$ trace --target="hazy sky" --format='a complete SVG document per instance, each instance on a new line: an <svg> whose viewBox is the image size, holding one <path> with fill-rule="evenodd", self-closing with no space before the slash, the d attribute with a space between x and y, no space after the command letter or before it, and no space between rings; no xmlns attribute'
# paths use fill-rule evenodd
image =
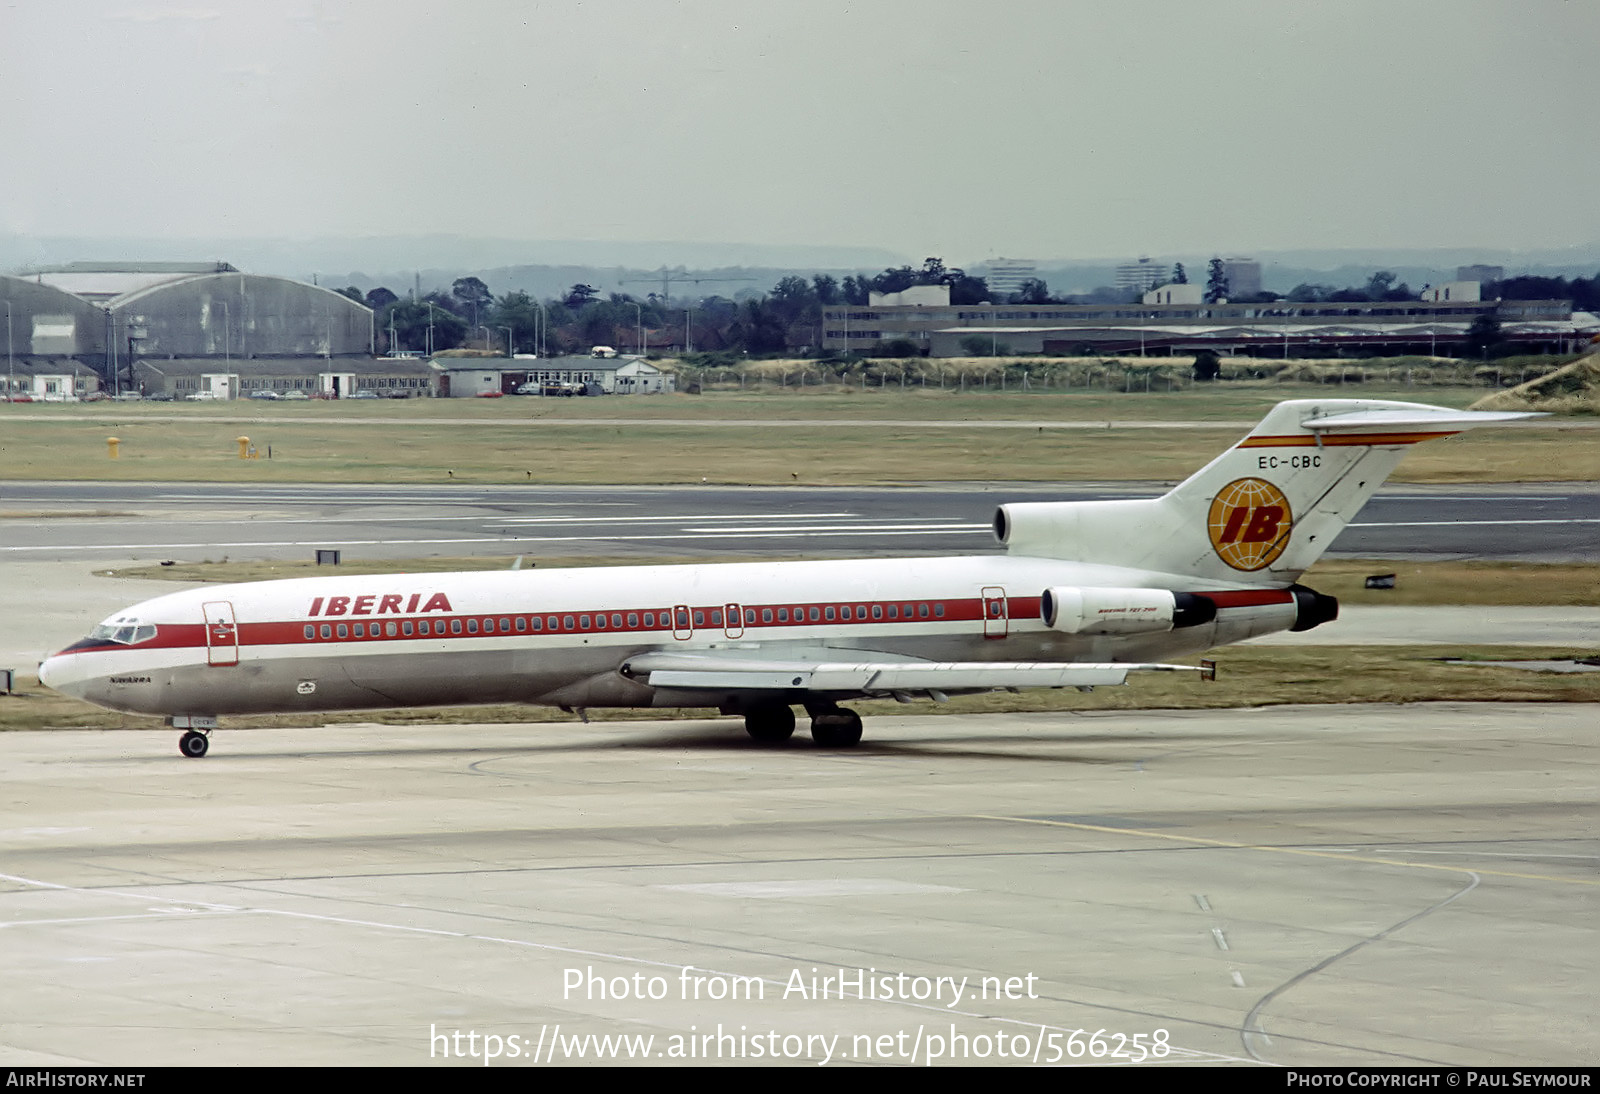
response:
<svg viewBox="0 0 1600 1094"><path fill-rule="evenodd" d="M1012 0L981 4L948 0L564 0L272 0L0 0L0 234L201 238L464 234L513 238L858 244L973 263L995 255L1064 259L1326 247L1544 247L1600 241L1600 149L1594 88L1600 69L1600 4L1594 0L1303 2L1292 0Z"/></svg>

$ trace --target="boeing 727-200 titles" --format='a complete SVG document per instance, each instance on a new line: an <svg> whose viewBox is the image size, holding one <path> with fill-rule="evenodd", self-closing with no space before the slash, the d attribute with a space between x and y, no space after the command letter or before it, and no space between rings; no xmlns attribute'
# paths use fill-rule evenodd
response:
<svg viewBox="0 0 1600 1094"><path fill-rule="evenodd" d="M802 706L818 746L849 746L861 740L862 719L840 702L867 697L919 698L998 689L1119 684L1134 671L1195 670L1163 661L1280 630L1305 630L1336 618L1338 602L1297 583L1414 443L1529 415L1471 412L1412 403L1368 400L1299 400L1278 404L1245 438L1159 499L1005 504L994 517L1004 555L309 578L198 588L148 600L118 613L40 666L40 680L57 690L115 710L168 716L186 756L203 756L219 715L511 702L563 707L712 707L743 716L748 733L762 741L788 738Z"/></svg>

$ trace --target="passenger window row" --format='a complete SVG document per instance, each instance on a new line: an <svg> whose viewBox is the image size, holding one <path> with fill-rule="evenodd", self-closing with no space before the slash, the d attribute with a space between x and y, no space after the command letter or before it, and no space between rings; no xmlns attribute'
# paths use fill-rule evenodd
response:
<svg viewBox="0 0 1600 1094"><path fill-rule="evenodd" d="M725 627L723 608L683 609L576 614L416 619L365 623L305 624L303 631L305 640L362 639L575 632L680 630L695 629ZM743 609L743 626L780 625L825 622L899 622L946 618L946 602L897 602L864 604L790 605ZM738 626L738 612L731 613L731 624Z"/></svg>

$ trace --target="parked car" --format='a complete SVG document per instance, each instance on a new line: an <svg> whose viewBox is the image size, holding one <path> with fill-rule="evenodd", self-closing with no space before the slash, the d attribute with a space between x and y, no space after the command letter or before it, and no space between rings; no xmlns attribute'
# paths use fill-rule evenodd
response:
<svg viewBox="0 0 1600 1094"><path fill-rule="evenodd" d="M309 401L310 396L302 390L291 390L284 393L281 398L287 401Z"/></svg>
<svg viewBox="0 0 1600 1094"><path fill-rule="evenodd" d="M365 389L357 391L348 397L355 399L376 399L380 397L376 392Z"/></svg>
<svg viewBox="0 0 1600 1094"><path fill-rule="evenodd" d="M249 398L256 400L278 400L280 397L276 391L268 390L258 390L250 393Z"/></svg>

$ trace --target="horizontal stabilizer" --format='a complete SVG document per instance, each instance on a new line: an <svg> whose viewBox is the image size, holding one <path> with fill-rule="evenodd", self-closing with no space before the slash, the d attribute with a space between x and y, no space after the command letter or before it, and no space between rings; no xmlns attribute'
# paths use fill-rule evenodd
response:
<svg viewBox="0 0 1600 1094"><path fill-rule="evenodd" d="M1494 412L1461 410L1415 405L1403 410L1365 410L1307 418L1301 423L1304 428L1319 433L1343 433L1376 430L1458 431L1484 425L1502 424L1522 419L1547 416L1538 412Z"/></svg>

